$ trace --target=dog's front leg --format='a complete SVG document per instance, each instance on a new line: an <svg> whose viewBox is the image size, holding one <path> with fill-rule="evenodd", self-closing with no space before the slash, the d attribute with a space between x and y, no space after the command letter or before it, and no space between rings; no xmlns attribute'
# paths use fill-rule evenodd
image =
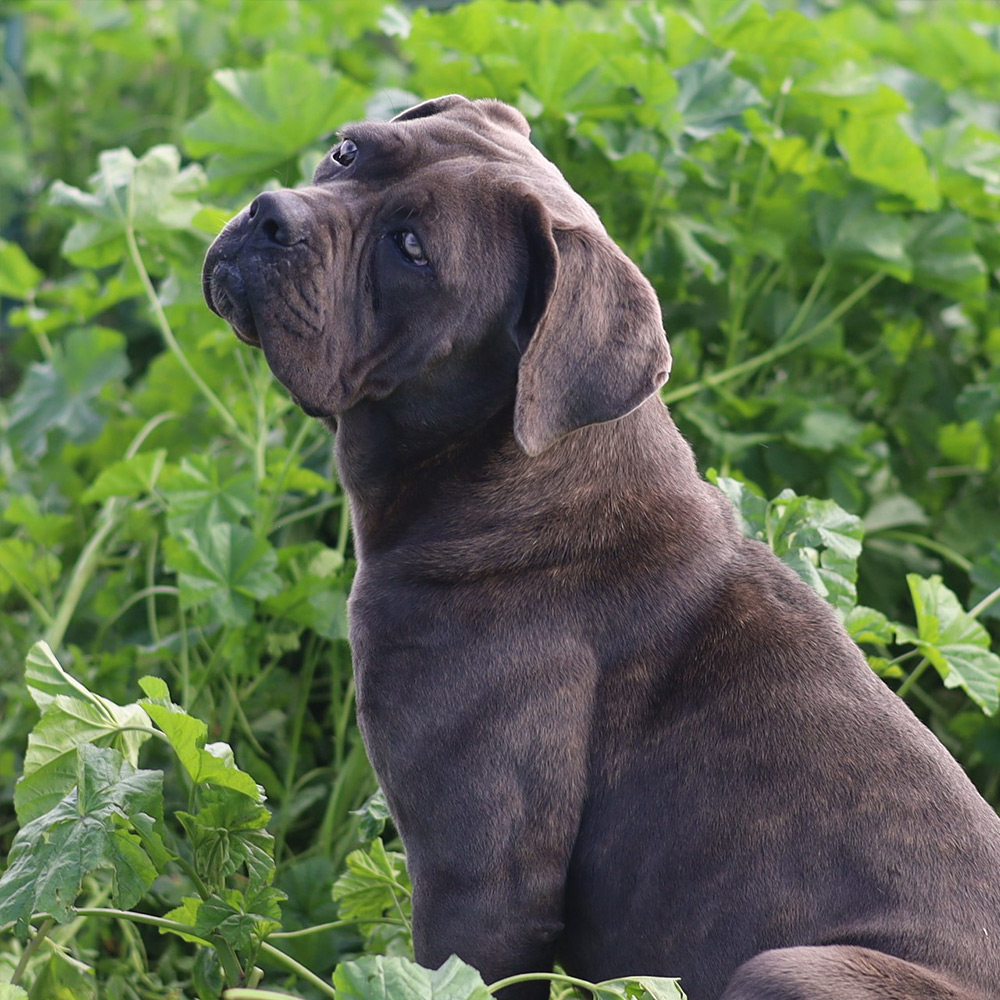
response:
<svg viewBox="0 0 1000 1000"><path fill-rule="evenodd" d="M453 953L477 968L488 984L513 975L551 971L558 938L562 930L565 885L586 791L588 707L585 698L573 698L563 682L515 686L521 704L499 705L483 674L469 671L462 687L423 696L438 712L391 712L390 706L417 703L409 693L398 701L400 672L395 673L395 692L387 684L370 686L364 674L360 715L370 753L404 844L413 885L414 956L423 965L436 968ZM533 1000L547 995L548 984L533 983L504 996ZM411 665L406 678L418 678L425 692L435 685Z"/></svg>
<svg viewBox="0 0 1000 1000"><path fill-rule="evenodd" d="M475 870L470 864L427 864L418 851L411 863L414 884L413 907L414 950L418 962L435 969L453 953L477 968L488 985L514 974L551 971L557 939L562 929L563 868L554 857L547 866L528 871L520 857L516 864L498 859L486 870ZM502 992L503 1000L544 1000L549 991L549 982L535 981L510 987Z"/></svg>

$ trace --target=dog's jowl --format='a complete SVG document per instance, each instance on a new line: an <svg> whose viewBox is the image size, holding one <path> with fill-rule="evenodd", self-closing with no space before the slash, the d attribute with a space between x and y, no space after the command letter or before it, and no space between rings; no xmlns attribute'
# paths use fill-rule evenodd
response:
<svg viewBox="0 0 1000 1000"><path fill-rule="evenodd" d="M608 237L594 212L530 143L524 117L502 103L449 96L418 105L389 122L349 125L307 188L265 192L228 224L208 253L203 278L208 304L256 347L302 409L329 424L353 519L359 561L349 614L362 733L406 848L414 889L414 939L417 961L435 967L454 952L480 969L487 981L561 964L591 982L624 974L679 976L692 1000L985 1000L1000 997L1000 821L939 742L872 673L826 604L762 545L742 538L722 494L704 481L657 393L671 367L657 300L648 282ZM538 982L511 988L508 995L537 1000L548 988Z"/></svg>

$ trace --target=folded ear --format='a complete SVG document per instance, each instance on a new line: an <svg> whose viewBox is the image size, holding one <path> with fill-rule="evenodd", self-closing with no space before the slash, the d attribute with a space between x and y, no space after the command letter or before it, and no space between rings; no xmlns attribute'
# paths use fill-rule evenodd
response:
<svg viewBox="0 0 1000 1000"><path fill-rule="evenodd" d="M528 343L520 362L514 416L514 434L522 449L530 456L538 455L562 437L583 426L615 419L634 409L667 381L671 363L658 302L649 281L604 232L586 229L554 229L545 207L532 198L524 210L532 272L518 339Z"/></svg>

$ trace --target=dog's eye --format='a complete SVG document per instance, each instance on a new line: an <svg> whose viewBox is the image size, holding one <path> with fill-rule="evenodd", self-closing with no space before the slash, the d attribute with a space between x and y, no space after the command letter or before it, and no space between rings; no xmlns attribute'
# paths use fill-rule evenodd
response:
<svg viewBox="0 0 1000 1000"><path fill-rule="evenodd" d="M429 262L423 247L419 239L416 234L409 230L403 230L396 235L396 240L399 247L403 253L411 262L421 265L425 265Z"/></svg>
<svg viewBox="0 0 1000 1000"><path fill-rule="evenodd" d="M332 159L340 165L347 166L351 164L356 157L358 150L356 145L351 139L344 139L330 154Z"/></svg>

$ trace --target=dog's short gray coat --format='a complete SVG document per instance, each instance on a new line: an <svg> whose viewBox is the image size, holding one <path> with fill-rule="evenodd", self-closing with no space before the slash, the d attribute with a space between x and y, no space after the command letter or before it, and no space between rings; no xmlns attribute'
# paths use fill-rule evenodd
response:
<svg viewBox="0 0 1000 1000"><path fill-rule="evenodd" d="M255 346L300 405L335 430L337 463L351 506L359 562L350 611L361 730L406 848L412 878L416 958L433 967L455 951L489 980L562 964L590 981L636 973L680 977L693 1000L890 1000L1000 998L1000 822L947 752L870 670L825 603L760 544L741 538L724 497L705 482L656 393L671 365L653 289L605 233L596 215L530 143L525 119L506 105L451 96L421 104L389 122L352 125L307 188L264 193L228 224L209 252L204 271L207 302ZM532 983L508 992L535 1000L547 987Z"/></svg>

